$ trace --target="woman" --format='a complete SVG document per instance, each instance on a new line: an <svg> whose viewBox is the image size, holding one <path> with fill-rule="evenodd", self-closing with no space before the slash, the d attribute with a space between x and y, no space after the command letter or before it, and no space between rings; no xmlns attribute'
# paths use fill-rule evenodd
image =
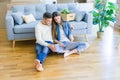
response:
<svg viewBox="0 0 120 80"><path fill-rule="evenodd" d="M63 52L64 53L64 57L65 57L71 54L76 53L78 54L82 51L88 47L88 43L73 42L74 39L72 34L71 31L70 24L67 22L63 21L59 13L57 12L53 12L52 17L52 21L53 19L52 24L52 33L53 39L55 43L59 43L55 46L57 47L55 52L59 52L62 53Z"/></svg>

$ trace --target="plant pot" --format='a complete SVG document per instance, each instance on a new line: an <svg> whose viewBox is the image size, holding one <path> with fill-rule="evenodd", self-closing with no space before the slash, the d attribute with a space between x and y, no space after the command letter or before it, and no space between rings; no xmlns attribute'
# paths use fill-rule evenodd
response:
<svg viewBox="0 0 120 80"><path fill-rule="evenodd" d="M102 38L103 36L104 30L103 32L99 32L98 30L97 34L97 38Z"/></svg>

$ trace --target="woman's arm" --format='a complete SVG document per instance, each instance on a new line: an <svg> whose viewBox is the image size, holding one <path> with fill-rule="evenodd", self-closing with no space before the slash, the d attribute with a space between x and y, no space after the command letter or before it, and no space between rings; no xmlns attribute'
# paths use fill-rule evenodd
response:
<svg viewBox="0 0 120 80"><path fill-rule="evenodd" d="M73 26L68 23L70 22L67 22L67 24L69 36L70 41L74 41L74 38L72 34L72 30L71 27L73 27ZM75 28L73 28L73 29L74 29Z"/></svg>

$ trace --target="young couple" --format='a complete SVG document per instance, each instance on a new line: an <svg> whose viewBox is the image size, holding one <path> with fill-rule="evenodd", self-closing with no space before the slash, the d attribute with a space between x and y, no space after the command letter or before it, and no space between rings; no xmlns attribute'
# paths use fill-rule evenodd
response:
<svg viewBox="0 0 120 80"><path fill-rule="evenodd" d="M38 23L35 27L35 31L36 43L36 56L37 56L34 63L35 63L35 67L37 71L43 71L43 63L46 58L47 54L51 52L51 51L60 53L64 53L64 57L65 57L71 54L75 53L79 54L82 51L88 47L88 43L73 42L74 39L72 35L70 24L68 22L62 21L62 19L59 13L57 12L53 12L53 14L47 12L43 14L43 20ZM52 23L52 27L51 25Z"/></svg>

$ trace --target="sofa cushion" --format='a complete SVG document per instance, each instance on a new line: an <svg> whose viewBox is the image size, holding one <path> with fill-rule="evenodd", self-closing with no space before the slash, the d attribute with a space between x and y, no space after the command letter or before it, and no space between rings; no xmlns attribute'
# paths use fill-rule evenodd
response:
<svg viewBox="0 0 120 80"><path fill-rule="evenodd" d="M24 8L24 13L25 15L34 14L32 15L36 16L36 10L35 5L25 5Z"/></svg>
<svg viewBox="0 0 120 80"><path fill-rule="evenodd" d="M74 26L74 30L85 29L87 28L87 23L83 21L78 22L74 21L70 22L70 24Z"/></svg>
<svg viewBox="0 0 120 80"><path fill-rule="evenodd" d="M84 17L86 13L85 11L80 11L77 7L76 9L70 10L72 12L76 14L75 20L78 22L82 20Z"/></svg>
<svg viewBox="0 0 120 80"><path fill-rule="evenodd" d="M12 16L16 24L20 24L19 25L23 23L23 21L22 17L23 13L19 12L14 12L16 13L12 13Z"/></svg>
<svg viewBox="0 0 120 80"><path fill-rule="evenodd" d="M68 9L71 10L77 9L77 3L68 3Z"/></svg>
<svg viewBox="0 0 120 80"><path fill-rule="evenodd" d="M33 15L31 14L27 15L23 15L22 17L25 22L26 24L27 22L27 24L32 22L36 20L35 19Z"/></svg>
<svg viewBox="0 0 120 80"><path fill-rule="evenodd" d="M85 16L85 12L83 11L77 11L75 12L76 14L75 20L78 22L81 21L84 17Z"/></svg>
<svg viewBox="0 0 120 80"><path fill-rule="evenodd" d="M12 6L12 11L15 12L24 12L24 5L16 5Z"/></svg>
<svg viewBox="0 0 120 80"><path fill-rule="evenodd" d="M34 30L35 24L36 26L39 21L35 21L33 22L32 22L28 24L25 23L21 25L15 25L14 29L13 27L14 33L29 33L34 32Z"/></svg>
<svg viewBox="0 0 120 80"><path fill-rule="evenodd" d="M46 12L46 4L29 4L25 5L15 5L12 7L12 11L15 12L22 12L26 15L30 14L34 14L33 15L37 20L41 20L43 18L43 14Z"/></svg>
<svg viewBox="0 0 120 80"><path fill-rule="evenodd" d="M58 4L57 7L58 12L60 12L64 9L68 9L68 5L66 4Z"/></svg>
<svg viewBox="0 0 120 80"><path fill-rule="evenodd" d="M52 13L56 11L57 11L57 5L55 4L47 4L46 7L46 11Z"/></svg>
<svg viewBox="0 0 120 80"><path fill-rule="evenodd" d="M43 15L46 11L46 5L44 4L39 4L37 5L36 6L36 14L35 18L38 20L42 20L43 19Z"/></svg>

